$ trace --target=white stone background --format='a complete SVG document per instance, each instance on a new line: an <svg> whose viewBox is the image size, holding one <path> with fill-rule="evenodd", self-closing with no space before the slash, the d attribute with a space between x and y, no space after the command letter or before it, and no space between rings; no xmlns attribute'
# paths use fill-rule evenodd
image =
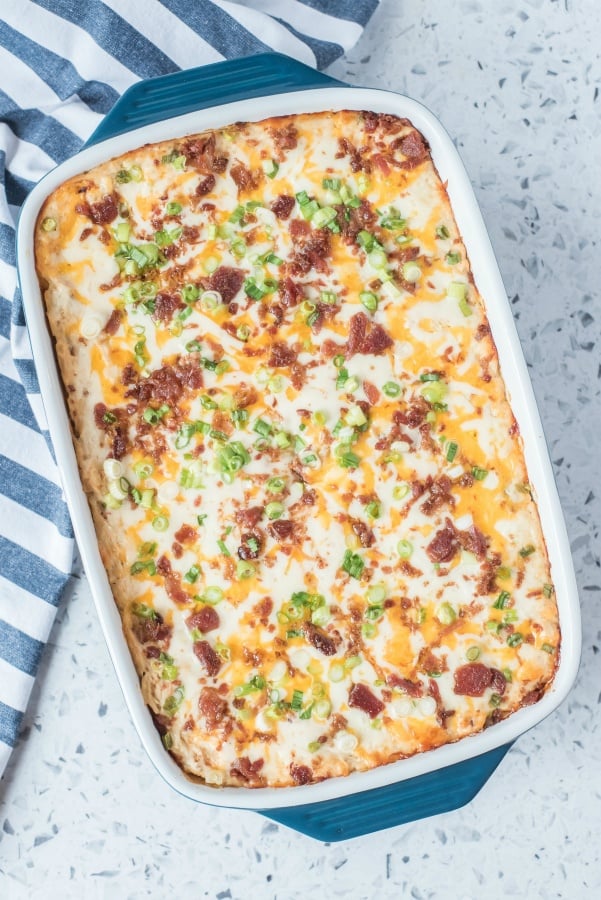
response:
<svg viewBox="0 0 601 900"><path fill-rule="evenodd" d="M180 797L163 783L144 754L124 706L85 580L81 575L63 602L25 721L24 733L0 788L0 898L19 898L128 898L292 900L298 898L485 900L505 897L592 899L601 897L601 703L601 586L599 528L601 517L601 382L599 274L601 151L601 5L595 0L455 0L384 0L358 46L331 73L353 84L393 89L422 101L439 117L456 142L474 186L497 255L537 397L566 518L580 592L583 621L583 651L580 675L570 696L557 712L519 741L475 800L461 810L338 844L324 845L252 813L210 809Z"/></svg>

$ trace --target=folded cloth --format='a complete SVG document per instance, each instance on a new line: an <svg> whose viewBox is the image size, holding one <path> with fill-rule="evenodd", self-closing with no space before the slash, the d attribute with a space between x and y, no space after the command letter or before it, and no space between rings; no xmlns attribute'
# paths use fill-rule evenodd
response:
<svg viewBox="0 0 601 900"><path fill-rule="evenodd" d="M54 166L78 150L126 88L137 81L197 65L274 49L320 69L329 65L356 42L380 0L185 0L88 0L83 4L67 0L13 0L0 11L0 59L4 73L0 99L0 776L16 741L41 655L72 565L73 535L47 430L15 272L14 227L19 207L35 182Z"/></svg>

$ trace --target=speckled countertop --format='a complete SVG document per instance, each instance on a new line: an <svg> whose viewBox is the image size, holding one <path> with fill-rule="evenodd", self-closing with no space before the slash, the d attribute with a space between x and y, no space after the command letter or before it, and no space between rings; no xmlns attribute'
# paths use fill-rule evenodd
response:
<svg viewBox="0 0 601 900"><path fill-rule="evenodd" d="M520 740L476 799L462 810L336 845L323 845L254 814L205 808L174 794L160 779L144 754L124 706L84 577L78 575L62 606L27 716L23 735L0 788L0 896L4 898L215 898L219 900L291 900L299 897L469 900L505 897L597 899L601 894L601 669L598 653L601 637L600 521L601 363L599 273L601 122L601 5L594 0L500 0L496 1L384 0L360 44L332 73L352 83L395 89L422 101L440 118L457 143L480 202L511 302L543 419L568 528L580 589L584 636L582 666L573 693L557 712Z"/></svg>

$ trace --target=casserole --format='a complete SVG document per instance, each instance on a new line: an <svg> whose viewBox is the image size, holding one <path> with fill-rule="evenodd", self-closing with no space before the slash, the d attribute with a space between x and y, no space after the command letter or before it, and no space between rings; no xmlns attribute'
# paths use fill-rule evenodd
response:
<svg viewBox="0 0 601 900"><path fill-rule="evenodd" d="M33 192L24 209L19 228L19 257L21 282L43 396L83 558L110 649L128 704L145 746L158 769L171 784L186 795L212 804L265 809L281 807L282 803L307 804L403 781L505 745L545 716L565 697L575 674L578 656L578 616L573 578L561 518L542 435L514 329L492 253L466 177L449 140L434 118L416 103L386 92L328 88L218 106L201 115L193 114L157 124L144 131L125 135L83 152L51 174ZM120 622L99 556L86 501L77 477L66 414L60 398L60 386L45 325L32 255L32 236L37 215L46 196L63 180L148 141L162 140L213 127L223 127L236 120L257 120L266 116L344 108L365 109L407 117L428 138L436 167L447 185L454 213L471 261L473 275L485 302L512 406L523 437L529 476L537 496L556 589L562 634L562 656L552 689L538 704L513 714L509 719L476 736L382 768L288 791L284 802L282 790L258 788L250 792L240 788L215 790L188 781L165 754L148 718L121 631Z"/></svg>

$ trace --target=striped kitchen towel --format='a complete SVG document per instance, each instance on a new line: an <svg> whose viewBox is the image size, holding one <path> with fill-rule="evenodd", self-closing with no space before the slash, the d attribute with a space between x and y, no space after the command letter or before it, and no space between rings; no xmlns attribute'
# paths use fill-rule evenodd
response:
<svg viewBox="0 0 601 900"><path fill-rule="evenodd" d="M14 240L18 209L35 182L54 166L77 151L125 89L137 81L196 65L273 49L322 69L354 45L380 0L143 0L85 0L4 0L0 6L0 59L3 75L0 91L0 775L15 743L39 663L72 562L73 534L49 440L16 279Z"/></svg>

